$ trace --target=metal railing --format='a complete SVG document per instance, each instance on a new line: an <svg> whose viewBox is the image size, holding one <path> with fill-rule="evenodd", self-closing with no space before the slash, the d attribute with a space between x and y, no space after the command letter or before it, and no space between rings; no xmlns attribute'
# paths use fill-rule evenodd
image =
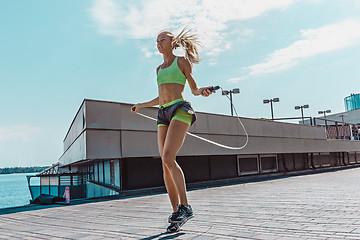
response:
<svg viewBox="0 0 360 240"><path fill-rule="evenodd" d="M303 119L302 124L314 126L324 126L326 130L326 134L328 139L333 139L356 140L360 140L360 125L358 124L348 123L340 121L331 120L323 118L309 117L291 117L287 118L277 118L273 120L294 120ZM304 119L309 120L309 124L305 124L305 123Z"/></svg>
<svg viewBox="0 0 360 240"><path fill-rule="evenodd" d="M336 139L355 140L360 140L360 125L338 121L331 120L323 118L313 118L314 127L315 126L324 126L326 130L328 140L329 139ZM319 124L319 120L321 124Z"/></svg>
<svg viewBox="0 0 360 240"><path fill-rule="evenodd" d="M50 174L27 176L28 185L32 199L33 200L42 194L47 194L56 196L63 197L66 187L69 187L71 196L71 199L77 199L86 197L86 183L89 173L65 173L59 174ZM33 178L39 179L38 183L35 184L31 183Z"/></svg>

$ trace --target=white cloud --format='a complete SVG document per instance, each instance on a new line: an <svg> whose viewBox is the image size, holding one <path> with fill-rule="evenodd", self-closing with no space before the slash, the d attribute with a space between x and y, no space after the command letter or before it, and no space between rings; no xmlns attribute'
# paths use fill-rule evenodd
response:
<svg viewBox="0 0 360 240"><path fill-rule="evenodd" d="M241 81L247 79L244 77L238 77L234 78L231 78L226 81L229 82L233 83Z"/></svg>
<svg viewBox="0 0 360 240"><path fill-rule="evenodd" d="M277 72L284 70L299 64L300 61L315 55L340 49L354 45L360 44L360 21L358 20L352 19L314 29L301 30L302 39L295 42L285 48L277 50L268 55L267 61L261 63L246 67L242 70L248 70L248 76Z"/></svg>
<svg viewBox="0 0 360 240"><path fill-rule="evenodd" d="M218 62L214 60L210 60L208 64L211 66L214 66L218 64Z"/></svg>
<svg viewBox="0 0 360 240"><path fill-rule="evenodd" d="M34 133L38 132L41 129L34 127L32 127L24 125L19 125L21 126L5 127L0 127L0 141L17 140L24 141L28 141L32 137Z"/></svg>
<svg viewBox="0 0 360 240"><path fill-rule="evenodd" d="M145 57L150 58L152 56L153 56L154 53L150 51L149 50L147 47L144 47L140 49L142 50L140 51L144 52L145 56Z"/></svg>
<svg viewBox="0 0 360 240"><path fill-rule="evenodd" d="M154 44L157 33L164 29L170 29L178 33L183 26L188 25L198 33L203 43L205 53L211 55L215 55L227 49L231 46L230 42L226 40L227 34L225 32L227 25L230 21L241 21L256 17L261 15L268 11L285 9L296 0L274 0L270 1L256 0L229 0L225 1L211 0L201 0L197 1L189 0L147 0L135 1L95 0L93 5L90 10L91 15L97 26L100 33L114 36L120 40L127 38L138 39L153 39ZM246 29L243 34L250 34L252 30Z"/></svg>

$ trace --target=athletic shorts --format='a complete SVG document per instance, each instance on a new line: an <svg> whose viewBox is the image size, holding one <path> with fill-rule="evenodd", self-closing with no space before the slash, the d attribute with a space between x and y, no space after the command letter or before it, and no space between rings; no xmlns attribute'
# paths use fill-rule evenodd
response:
<svg viewBox="0 0 360 240"><path fill-rule="evenodd" d="M186 123L191 126L195 121L196 119L195 113L189 102L186 101L182 98L173 101L165 104L159 107L157 122L158 126L169 126L171 120L177 120Z"/></svg>

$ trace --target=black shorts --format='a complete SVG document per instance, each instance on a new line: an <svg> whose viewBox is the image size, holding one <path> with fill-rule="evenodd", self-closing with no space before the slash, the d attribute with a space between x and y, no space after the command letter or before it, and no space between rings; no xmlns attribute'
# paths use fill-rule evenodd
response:
<svg viewBox="0 0 360 240"><path fill-rule="evenodd" d="M177 109L180 109L184 111L192 116L191 125L195 122L196 118L195 112L191 106L191 104L189 102L185 101L179 101L169 106L165 107L160 106L159 110L158 111L157 124L166 125L168 126L174 116Z"/></svg>

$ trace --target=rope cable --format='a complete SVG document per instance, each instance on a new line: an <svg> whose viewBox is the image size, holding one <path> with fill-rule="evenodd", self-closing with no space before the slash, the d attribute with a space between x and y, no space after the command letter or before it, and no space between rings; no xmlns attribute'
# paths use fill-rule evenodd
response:
<svg viewBox="0 0 360 240"><path fill-rule="evenodd" d="M226 149L233 150L240 150L246 147L248 143L249 137L245 127L239 117L235 107L234 107L232 103L231 102L231 107L232 107L236 115L238 120L244 131L246 136L246 140L243 146L239 147L233 147L221 144L210 140L199 136L193 133L187 132L187 134L191 136L199 139L209 143ZM140 113L138 111L137 114L141 116L149 119L155 121L157 121L157 119L156 119ZM231 101L229 97L226 94L225 96L229 99L227 100ZM222 91L224 90L220 87Z"/></svg>

